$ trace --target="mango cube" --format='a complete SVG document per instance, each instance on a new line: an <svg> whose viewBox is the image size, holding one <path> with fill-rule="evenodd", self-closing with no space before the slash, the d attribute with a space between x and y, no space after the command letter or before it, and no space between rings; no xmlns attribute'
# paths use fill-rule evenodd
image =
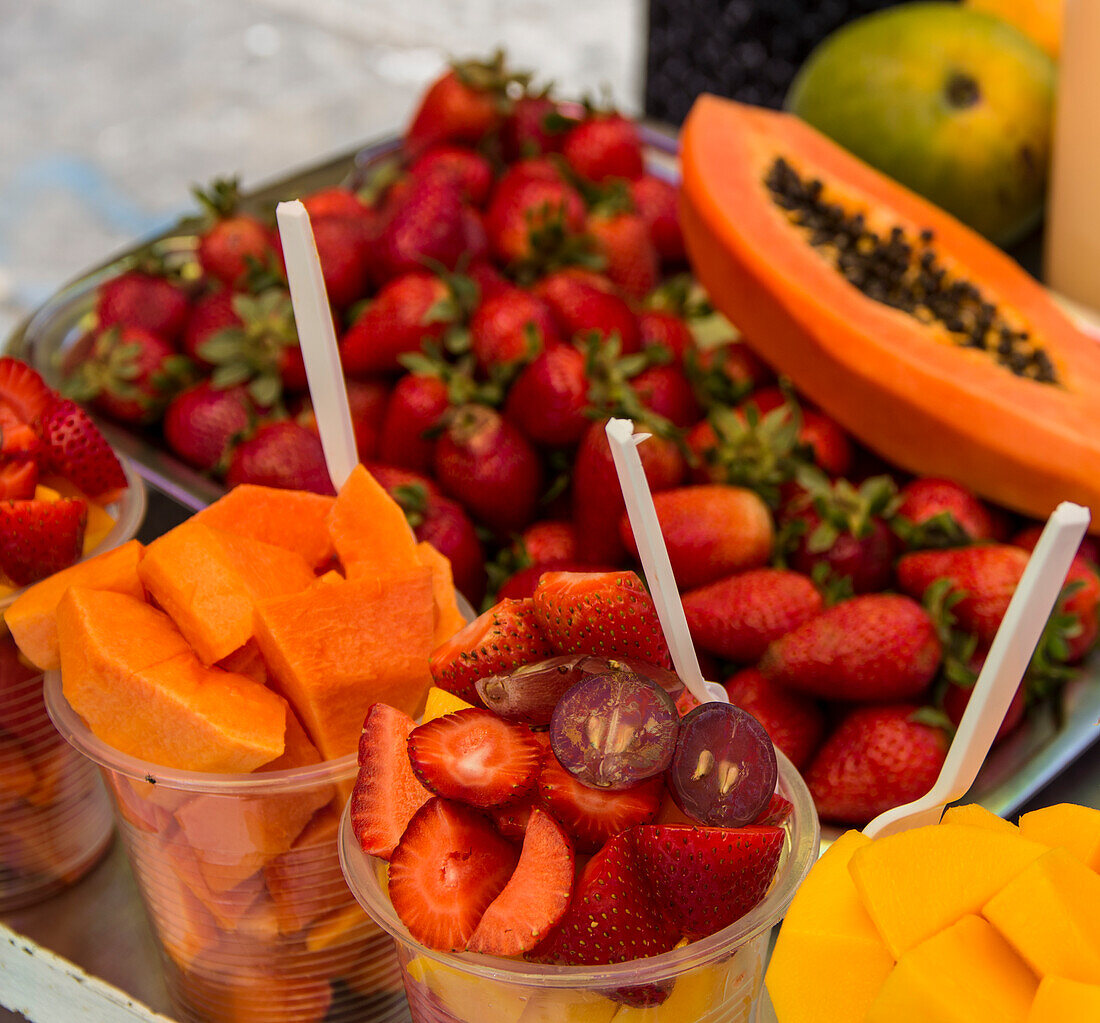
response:
<svg viewBox="0 0 1100 1023"><path fill-rule="evenodd" d="M1026 1023L1065 1023L1076 1020L1100 1020L1100 985L1093 985L1054 976L1044 978L1040 983L1029 1014L1026 1018Z"/></svg>
<svg viewBox="0 0 1100 1023"><path fill-rule="evenodd" d="M1020 832L1017 826L993 813L977 803L971 803L950 807L942 814L940 824L960 824L984 828L1019 837Z"/></svg>
<svg viewBox="0 0 1100 1023"><path fill-rule="evenodd" d="M1019 823L1021 836L1051 847L1064 846L1072 855L1094 871L1100 872L1100 809L1074 804L1062 803L1039 809L1021 816Z"/></svg>

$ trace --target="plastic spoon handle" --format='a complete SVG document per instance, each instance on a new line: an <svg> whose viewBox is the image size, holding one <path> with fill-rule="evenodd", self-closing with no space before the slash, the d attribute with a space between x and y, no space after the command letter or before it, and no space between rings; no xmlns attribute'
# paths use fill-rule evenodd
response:
<svg viewBox="0 0 1100 1023"><path fill-rule="evenodd" d="M344 378L324 279L308 213L299 200L278 203L276 213L299 340L305 366L310 395L329 475L335 489L339 491L358 462L357 451Z"/></svg>
<svg viewBox="0 0 1100 1023"><path fill-rule="evenodd" d="M1065 501L1057 507L1044 528L1007 609L976 682L937 781L928 793L912 802L880 814L863 829L869 837L883 836L938 820L943 806L963 796L973 783L1021 681L1062 588L1063 582L1091 518L1088 509Z"/></svg>
<svg viewBox="0 0 1100 1023"><path fill-rule="evenodd" d="M634 434L634 424L630 420L610 419L605 429L643 568L677 675L700 702L729 702L724 686L704 681L690 635L671 564L658 521L652 496L636 446L649 438L650 434Z"/></svg>

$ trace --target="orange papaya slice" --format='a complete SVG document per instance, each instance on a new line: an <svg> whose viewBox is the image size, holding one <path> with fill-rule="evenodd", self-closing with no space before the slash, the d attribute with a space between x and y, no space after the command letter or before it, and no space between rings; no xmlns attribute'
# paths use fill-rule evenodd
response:
<svg viewBox="0 0 1100 1023"><path fill-rule="evenodd" d="M401 507L361 464L352 471L335 500L328 522L337 554L348 578L369 574L380 575L412 568L419 564L416 552L416 539Z"/></svg>
<svg viewBox="0 0 1100 1023"><path fill-rule="evenodd" d="M793 116L704 95L697 100L681 132L682 225L692 265L716 306L742 330L745 340L814 402L880 455L915 473L955 478L990 500L1042 518L1063 498L1091 507L1093 532L1100 526L1100 344L1074 326L1038 282L1001 251L941 210L868 166Z"/></svg>

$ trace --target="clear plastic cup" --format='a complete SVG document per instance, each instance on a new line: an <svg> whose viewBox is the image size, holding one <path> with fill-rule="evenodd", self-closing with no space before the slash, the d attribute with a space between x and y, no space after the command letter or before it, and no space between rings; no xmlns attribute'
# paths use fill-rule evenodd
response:
<svg viewBox="0 0 1100 1023"><path fill-rule="evenodd" d="M43 700L43 674L21 662L16 647L3 622L3 612L23 591L0 597L0 913L36 903L76 882L97 864L108 849L114 828L110 803L95 768L58 735L49 718ZM116 520L111 530L85 558L90 558L127 542L136 534L145 516L146 496L144 482L127 462L123 462L129 487L121 498L106 508Z"/></svg>
<svg viewBox="0 0 1100 1023"><path fill-rule="evenodd" d="M346 878L357 899L379 926L393 936L414 1023L556 1023L561 1020L594 1023L649 1021L668 1023L746 1023L757 1018L761 1002L763 973L772 929L781 920L795 892L816 859L819 846L819 822L808 790L789 760L777 751L780 768L780 792L794 804L776 877L765 899L743 918L711 936L651 958L601 967L563 967L468 953L452 954L427 949L412 937L391 906L385 887L385 863L363 853L352 832L348 807L341 822L340 854ZM653 985L670 992L660 1005L638 1006L637 989Z"/></svg>
<svg viewBox="0 0 1100 1023"><path fill-rule="evenodd" d="M339 809L348 797L357 770L355 754L307 768L229 775L167 769L124 754L97 739L63 697L60 672L46 673L45 692L48 711L61 734L99 769L114 800L118 825L138 887L160 943L167 985L181 1023L398 1023L409 1018L392 941L361 909L343 879L337 849Z"/></svg>

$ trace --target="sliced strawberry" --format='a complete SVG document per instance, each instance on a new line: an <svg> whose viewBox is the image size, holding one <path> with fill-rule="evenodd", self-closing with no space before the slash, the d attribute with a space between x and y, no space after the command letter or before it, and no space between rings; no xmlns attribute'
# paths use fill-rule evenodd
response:
<svg viewBox="0 0 1100 1023"><path fill-rule="evenodd" d="M389 892L392 904L412 936L430 948L446 951L465 949L488 906L497 898L511 877L517 861L516 847L498 835L484 816L468 806L434 796L418 810L409 823L390 861Z"/></svg>
<svg viewBox="0 0 1100 1023"><path fill-rule="evenodd" d="M556 654L587 653L606 656L632 656L659 666L669 666L668 649L653 602L636 573L627 571L612 572L547 572L542 576L534 595L535 612Z"/></svg>
<svg viewBox="0 0 1100 1023"><path fill-rule="evenodd" d="M54 501L22 500L0 502L0 570L15 584L21 586L35 582L74 563L81 554L87 517L87 501L75 498Z"/></svg>
<svg viewBox="0 0 1100 1023"><path fill-rule="evenodd" d="M45 461L55 472L66 478L84 493L95 498L105 499L127 487L125 474L117 457L98 429L84 410L70 399L61 399L54 404L41 416L40 425Z"/></svg>
<svg viewBox="0 0 1100 1023"><path fill-rule="evenodd" d="M489 814L498 832L504 837L515 840L523 840L533 812L538 805L538 794L537 789L518 801L503 806L490 808Z"/></svg>
<svg viewBox="0 0 1100 1023"><path fill-rule="evenodd" d="M768 825L781 826L790 816L793 812L793 803L778 793L774 793L765 807L753 823L754 827Z"/></svg>
<svg viewBox="0 0 1100 1023"><path fill-rule="evenodd" d="M528 728L506 721L487 710L468 708L437 718L415 728L408 737L408 756L415 774L426 787L438 795L482 808L498 806L518 801L533 788L538 777L542 759L542 748Z"/></svg>
<svg viewBox="0 0 1100 1023"><path fill-rule="evenodd" d="M632 832L640 868L646 876L657 902L681 935L693 940L707 936L731 924L757 905L766 893L774 875L784 840L784 830L775 826L754 826L734 829L670 824L641 826Z"/></svg>
<svg viewBox="0 0 1100 1023"><path fill-rule="evenodd" d="M501 893L486 910L467 946L470 951L507 956L516 956L533 948L563 916L570 904L574 877L574 855L571 841L558 822L542 810L537 809L532 812L515 872Z"/></svg>
<svg viewBox="0 0 1100 1023"><path fill-rule="evenodd" d="M482 705L475 687L476 680L489 675L505 673L521 665L551 657L555 652L544 636L536 616L533 600L503 600L474 620L433 652L430 661L430 669L436 685L475 705Z"/></svg>
<svg viewBox="0 0 1100 1023"><path fill-rule="evenodd" d="M53 393L37 371L23 362L8 356L0 357L0 410L6 405L20 422L31 426L45 412L54 399Z"/></svg>
<svg viewBox="0 0 1100 1023"><path fill-rule="evenodd" d="M0 466L0 500L30 500L34 495L39 475L38 464L31 459L17 459L3 462Z"/></svg>
<svg viewBox="0 0 1100 1023"><path fill-rule="evenodd" d="M657 775L629 789L611 791L597 789L584 785L562 767L553 756L548 756L539 779L539 790L542 800L552 813L575 838L578 848L584 851L593 851L613 836L635 825L653 820L660 807L664 791L663 777Z"/></svg>
<svg viewBox="0 0 1100 1023"><path fill-rule="evenodd" d="M628 833L610 840L588 863L578 879L571 904L556 928L534 949L531 957L543 962L565 965L616 963L660 954L674 946L679 936L668 915L655 902L650 888L638 869L633 840Z"/></svg>
<svg viewBox="0 0 1100 1023"><path fill-rule="evenodd" d="M394 852L409 821L432 794L422 786L412 770L407 753L407 740L416 723L406 714L386 704L376 702L369 709L365 718L359 744L358 760L359 768L351 799L350 816L353 831L364 851L388 860Z"/></svg>

